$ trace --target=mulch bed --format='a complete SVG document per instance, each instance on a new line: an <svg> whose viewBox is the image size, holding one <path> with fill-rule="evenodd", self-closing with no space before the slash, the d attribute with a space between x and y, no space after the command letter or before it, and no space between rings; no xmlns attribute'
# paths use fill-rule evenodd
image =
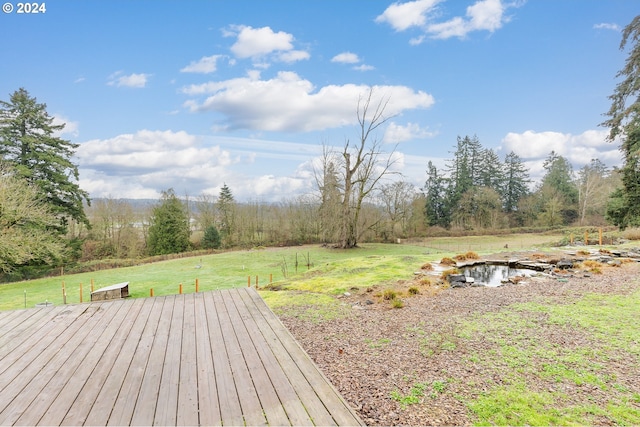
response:
<svg viewBox="0 0 640 427"><path fill-rule="evenodd" d="M464 401L499 385L502 381L495 368L469 362L469 356L485 350L492 345L481 339L468 339L456 343L456 333L462 322L490 312L497 312L515 303L548 300L568 305L588 293L628 294L640 288L640 263L632 262L617 268L608 267L599 275L576 274L565 281L549 278L528 279L525 283L494 288L476 287L443 290L431 295L425 293L403 297L404 307L396 310L380 298L373 304L364 304L372 295L364 290L353 290L352 295L342 297L342 303L351 310L348 317L318 322L297 315L299 308L280 314L281 319L302 346L367 425L471 425L475 419ZM563 333L542 327L526 331L535 334L531 339L542 339L565 346L589 346L589 337L583 331L567 330ZM427 391L417 404L402 404L390 397L394 391L406 397L416 383L433 384L447 383L447 390L441 394ZM606 370L640 394L639 373L628 369L624 359L606 366ZM566 386L562 391L571 399L597 399L601 391L588 386ZM534 389L551 390L558 385L540 379L538 384L531 384L528 378L527 385Z"/></svg>

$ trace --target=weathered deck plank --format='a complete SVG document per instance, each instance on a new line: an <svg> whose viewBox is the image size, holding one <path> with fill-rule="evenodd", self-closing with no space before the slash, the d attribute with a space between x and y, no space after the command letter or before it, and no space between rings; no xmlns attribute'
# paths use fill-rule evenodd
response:
<svg viewBox="0 0 640 427"><path fill-rule="evenodd" d="M184 298L185 302L184 309L184 319L182 327L183 331L182 348L180 360L180 376L178 389L177 414L177 425L199 425L198 404L198 383L196 351L196 334L195 307L195 299L194 294L187 294Z"/></svg>
<svg viewBox="0 0 640 427"><path fill-rule="evenodd" d="M16 421L5 419L5 424L36 425L69 380L73 378L80 366L85 364L90 353L98 343L101 335L90 333L92 329L102 321L109 321L118 310L118 306L105 306L98 309L82 329L82 333L74 337L79 343L68 343L70 352L65 360L66 353L61 351L41 370L36 381L30 382L29 386L32 394L35 394L35 398L28 406L28 411L24 410ZM26 388L17 399L26 401L27 392ZM42 388L41 384L48 378L52 379Z"/></svg>
<svg viewBox="0 0 640 427"><path fill-rule="evenodd" d="M213 293L207 293L204 300L206 308L208 325L210 336L211 350L213 357L213 368L218 392L218 396L222 425L244 425L244 421L240 404L240 397L234 381L229 361L230 357L224 344L220 320Z"/></svg>
<svg viewBox="0 0 640 427"><path fill-rule="evenodd" d="M146 299L143 304L135 322L131 324L129 329L129 333L118 354L116 359L112 361L109 374L106 379L86 419L85 423L89 425L107 425L112 413L118 395L131 362L133 358L141 335L151 311L154 301L151 299ZM123 325L126 329L129 325Z"/></svg>
<svg viewBox="0 0 640 427"><path fill-rule="evenodd" d="M61 423L61 425L82 425L87 424L86 420L100 393L104 384L112 370L115 361L129 335L130 329L119 327L109 345L88 378L86 378L83 387L78 395L71 405ZM139 300L133 300L131 304L125 304L125 312L120 311L123 315L120 323L129 325L136 322L145 301L141 299ZM50 424L47 419L42 419L41 424ZM113 302L116 304L121 302Z"/></svg>
<svg viewBox="0 0 640 427"><path fill-rule="evenodd" d="M0 425L321 425L357 425L361 422L264 302L254 289L241 288L221 291L129 300L121 300L26 310L0 316L5 322L0 328ZM21 332L15 334L9 324Z"/></svg>
<svg viewBox="0 0 640 427"><path fill-rule="evenodd" d="M260 336L251 337L248 330L255 330L256 326L253 318L243 309L245 304L236 304L232 296L237 292L234 290L228 290L229 298L225 299L226 305L230 320L241 349L242 354L263 409L263 413L269 425L281 425L290 424L286 413L278 397L277 393L265 368L258 352L255 347L254 340L258 341L264 337Z"/></svg>
<svg viewBox="0 0 640 427"><path fill-rule="evenodd" d="M154 300L150 315L143 330L134 355L114 405L120 411L115 411L110 417L107 425L114 425L119 426L126 425L130 425L137 400L140 393L141 384L149 359L151 349L157 329L160 315L162 311L162 304L164 300L160 299Z"/></svg>
<svg viewBox="0 0 640 427"><path fill-rule="evenodd" d="M196 358L198 393L199 419L199 425L221 425L222 421L220 412L219 393L216 382L216 377L214 373L216 369L211 348L211 336L207 319L207 315L205 303L205 295L210 295L210 293L204 294L200 293L196 295L195 312L196 330Z"/></svg>
<svg viewBox="0 0 640 427"><path fill-rule="evenodd" d="M113 315L89 353L84 359L82 364L78 368L68 379L64 386L42 416L37 421L34 417L32 424L29 419L27 422L33 425L39 424L41 420L46 420L47 425L59 425L65 417L69 408L69 402L74 402L78 397L80 392L93 371L99 363L104 353L116 334L118 328L127 312L127 305L121 304L112 304L118 310Z"/></svg>
<svg viewBox="0 0 640 427"><path fill-rule="evenodd" d="M131 425L143 425L148 426L153 424L156 408L158 401L157 397L162 375L162 371L173 313L176 297L174 296L163 297L164 303L161 309L161 313L155 338L151 348L149 362L143 378L134 413L131 421Z"/></svg>

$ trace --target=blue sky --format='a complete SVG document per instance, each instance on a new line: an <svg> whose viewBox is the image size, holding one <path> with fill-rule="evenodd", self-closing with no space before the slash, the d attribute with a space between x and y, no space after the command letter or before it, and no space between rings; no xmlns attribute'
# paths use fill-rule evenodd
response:
<svg viewBox="0 0 640 427"><path fill-rule="evenodd" d="M75 158L80 170L80 185L94 197L152 198L171 187L179 194L217 194L225 182L239 200L277 201L313 191L313 170L324 145L341 147L346 139L357 139L356 106L359 98L373 87L375 96L389 98L389 120L376 136L391 151L397 143L395 168L409 182L422 186L428 160L443 168L459 136L476 135L483 146L495 149L502 158L513 149L526 163L533 178L540 178L542 162L552 149L571 160L575 171L595 157L612 166L621 164L617 145L605 142L606 130L599 126L627 54L619 50L622 29L640 12L640 2L629 0L425 0L396 2L376 0L278 0L145 1L47 0L45 13L21 14L14 12L0 14L0 35L3 41L0 69L0 100L22 87L48 106L49 113L67 125L62 137L80 145Z"/></svg>

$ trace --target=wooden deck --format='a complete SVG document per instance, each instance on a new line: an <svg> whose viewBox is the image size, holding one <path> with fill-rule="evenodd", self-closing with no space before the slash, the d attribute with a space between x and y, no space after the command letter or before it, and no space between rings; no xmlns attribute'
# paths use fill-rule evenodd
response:
<svg viewBox="0 0 640 427"><path fill-rule="evenodd" d="M363 424L278 319L254 289L243 288L230 290L30 309L0 313L0 425L358 425Z"/></svg>

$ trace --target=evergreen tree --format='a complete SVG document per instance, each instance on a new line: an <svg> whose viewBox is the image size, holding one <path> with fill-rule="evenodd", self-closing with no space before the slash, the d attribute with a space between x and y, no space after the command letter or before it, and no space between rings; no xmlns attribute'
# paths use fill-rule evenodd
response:
<svg viewBox="0 0 640 427"><path fill-rule="evenodd" d="M233 235L235 227L236 215L236 207L234 198L230 188L224 183L220 191L216 205L218 213L219 223L219 229L223 242L226 247L229 247L233 245Z"/></svg>
<svg viewBox="0 0 640 427"><path fill-rule="evenodd" d="M526 168L522 162L519 156L512 151L506 155L504 163L504 183L502 191L502 199L505 212L512 212L517 210L518 204L521 199L529 193L528 186L530 179Z"/></svg>
<svg viewBox="0 0 640 427"><path fill-rule="evenodd" d="M454 206L455 206L462 195L474 186L478 184L480 172L480 158L483 150L477 136L472 137L466 136L462 138L458 136L457 141L456 150L453 158L448 166L450 185L451 200Z"/></svg>
<svg viewBox="0 0 640 427"><path fill-rule="evenodd" d="M427 172L427 180L422 190L426 198L425 211L425 215L428 226L438 226L448 228L451 222L451 215L448 209L447 196L446 179L438 174L436 166L429 160Z"/></svg>
<svg viewBox="0 0 640 427"><path fill-rule="evenodd" d="M505 184L505 174L502 163L499 157L493 149L484 149L480 151L478 158L479 164L476 174L474 185L478 187L488 187L496 192L501 193Z"/></svg>
<svg viewBox="0 0 640 427"><path fill-rule="evenodd" d="M612 199L607 214L608 219L623 229L629 226L640 226L640 42L640 15L638 15L624 28L620 45L620 50L624 50L629 42L633 43L623 68L615 76L623 79L617 85L614 92L609 98L612 102L610 109L605 115L610 118L601 124L611 129L607 138L611 143L620 137L624 164L622 168L622 189L612 195Z"/></svg>
<svg viewBox="0 0 640 427"><path fill-rule="evenodd" d="M12 166L17 176L38 188L44 200L61 221L61 231L63 231L69 218L82 223L89 224L83 208L83 200L89 202L88 193L82 190L77 183L79 175L77 166L71 160L77 145L53 135L62 130L65 125L53 125L53 118L48 115L45 104L38 103L23 87L11 95L9 102L0 101L0 160L4 160Z"/></svg>
<svg viewBox="0 0 640 427"><path fill-rule="evenodd" d="M210 225L205 229L202 241L202 247L206 249L216 249L220 248L221 244L221 238L219 233L217 229L214 225Z"/></svg>
<svg viewBox="0 0 640 427"><path fill-rule="evenodd" d="M185 205L175 194L173 188L163 192L161 203L153 209L150 227L149 226L148 247L150 255L158 255L176 253L187 251L190 247L190 240L189 242L190 230L189 219Z"/></svg>

